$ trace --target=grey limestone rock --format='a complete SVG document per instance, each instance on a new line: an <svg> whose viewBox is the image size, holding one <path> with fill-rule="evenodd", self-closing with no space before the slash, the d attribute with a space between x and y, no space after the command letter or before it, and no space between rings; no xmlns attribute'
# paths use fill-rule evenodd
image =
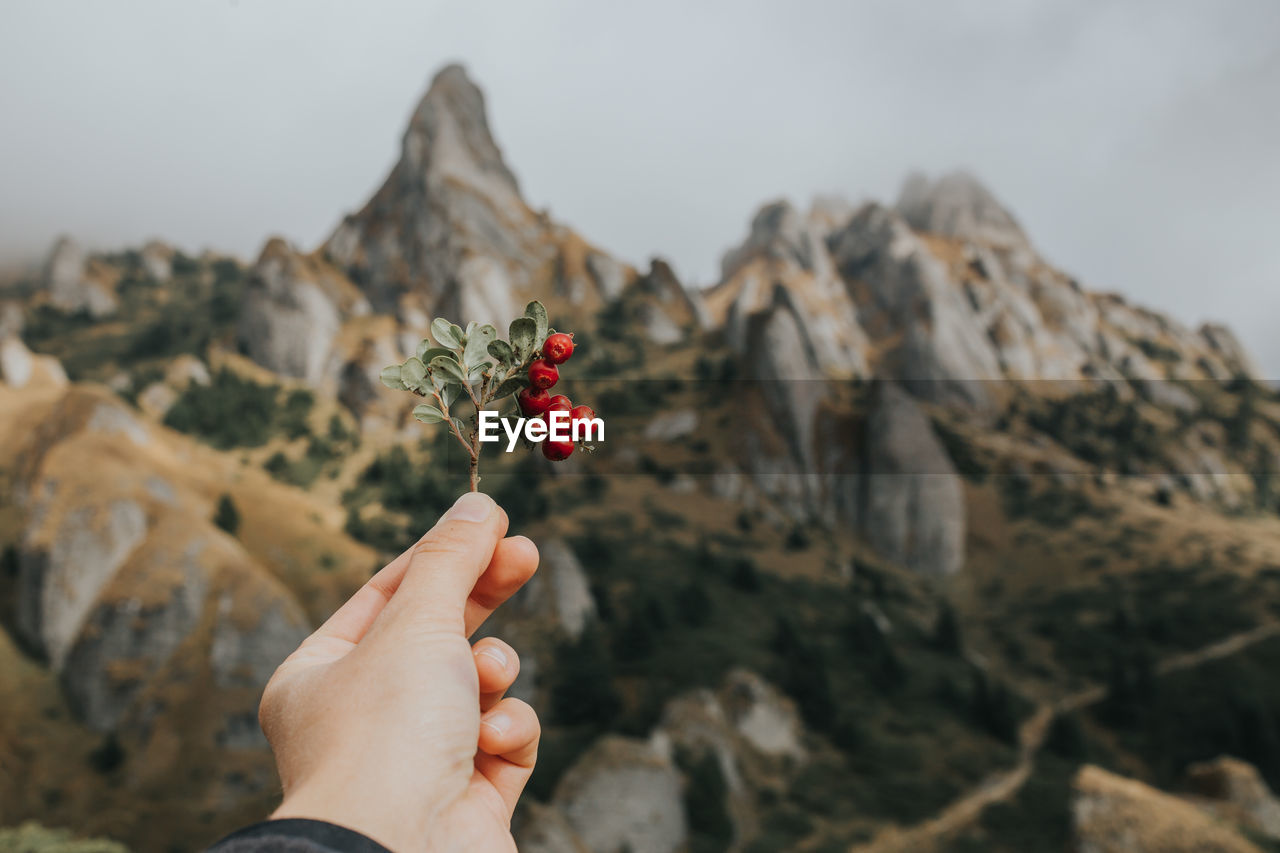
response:
<svg viewBox="0 0 1280 853"><path fill-rule="evenodd" d="M44 273L44 284L53 305L67 312L84 311L96 319L116 312L118 300L113 290L91 272L88 255L75 240L64 236L55 243L48 258Z"/></svg>
<svg viewBox="0 0 1280 853"><path fill-rule="evenodd" d="M334 342L342 322L344 294L337 272L330 270L295 251L282 239L274 238L267 243L252 271L249 286L243 301L237 331L239 342L255 362L282 375L320 384L338 369L334 362Z"/></svg>
<svg viewBox="0 0 1280 853"><path fill-rule="evenodd" d="M687 844L687 830L681 793L681 777L668 758L659 754L648 743L608 734L599 740L565 773L557 786L552 801L587 848L597 853L673 853Z"/></svg>
<svg viewBox="0 0 1280 853"><path fill-rule="evenodd" d="M897 212L916 230L969 240L1005 249L1030 248L1027 239L1017 221L973 175L963 171L955 171L933 180L920 173L912 173L905 182L896 205Z"/></svg>
<svg viewBox="0 0 1280 853"><path fill-rule="evenodd" d="M914 400L892 382L878 383L867 427L868 434L860 527L874 548L885 557L923 574L946 575L958 571L965 560L966 515L962 482L928 420Z"/></svg>

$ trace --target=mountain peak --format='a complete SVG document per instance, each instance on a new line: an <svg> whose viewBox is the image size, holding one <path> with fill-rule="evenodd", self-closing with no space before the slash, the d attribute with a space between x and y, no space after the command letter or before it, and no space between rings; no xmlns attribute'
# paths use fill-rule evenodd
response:
<svg viewBox="0 0 1280 853"><path fill-rule="evenodd" d="M804 269L812 269L812 250L808 239L807 224L801 213L786 199L779 199L762 205L751 221L749 235L742 245L725 253L722 259L722 277L727 278L752 257L763 254L782 260L792 260Z"/></svg>
<svg viewBox="0 0 1280 853"><path fill-rule="evenodd" d="M506 164L489 128L484 93L470 78L462 64L446 65L434 76L428 90L415 108L402 140L402 161L421 175L434 170L470 185L487 195L510 196L502 201L519 200L518 181Z"/></svg>
<svg viewBox="0 0 1280 853"><path fill-rule="evenodd" d="M896 210L913 229L971 241L1000 249L1030 249L1030 243L1018 222L989 190L971 172L953 171L934 180L919 172L910 174L905 181L895 206Z"/></svg>
<svg viewBox="0 0 1280 853"><path fill-rule="evenodd" d="M407 295L427 311L436 311L457 292L468 289L462 267L466 258L490 258L492 271L503 279L497 290L518 286L542 260L538 245L546 227L522 200L515 176L505 162L488 124L484 95L459 64L449 65L438 72L413 112L403 136L401 158L363 210L346 217L323 247L328 257L350 275L379 310L394 310Z"/></svg>

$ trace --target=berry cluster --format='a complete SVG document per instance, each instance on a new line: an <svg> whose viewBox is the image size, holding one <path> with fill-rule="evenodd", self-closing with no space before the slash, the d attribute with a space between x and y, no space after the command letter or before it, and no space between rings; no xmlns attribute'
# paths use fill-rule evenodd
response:
<svg viewBox="0 0 1280 853"><path fill-rule="evenodd" d="M415 406L413 416L425 424L443 424L468 454L471 490L476 491L479 483L480 413L488 406L514 394L525 417L542 417L551 435L551 411L570 412L569 432L575 436L574 422L595 420L595 413L587 406L574 407L566 396L546 393L559 379L559 366L574 353L573 336L549 329L546 308L535 300L509 326L508 340L502 340L494 325L471 323L465 329L440 317L430 324L433 339L422 339L415 354L400 364L387 366L381 373L381 381L389 388L408 391L428 401ZM575 449L574 441L543 440L542 453L553 462L567 459ZM583 450L595 449L583 442Z"/></svg>
<svg viewBox="0 0 1280 853"><path fill-rule="evenodd" d="M552 411L564 411L569 413L571 429L575 422L590 421L596 417L594 410L585 405L574 406L569 398L563 394L551 395L547 392L559 381L559 366L570 358L574 350L573 334L557 333L549 335L542 349L542 358L532 361L528 371L529 385L516 396L521 412L527 417L539 417L549 422ZM551 461L561 461L568 458L575 450L574 441L558 441L549 437L541 443L543 455Z"/></svg>

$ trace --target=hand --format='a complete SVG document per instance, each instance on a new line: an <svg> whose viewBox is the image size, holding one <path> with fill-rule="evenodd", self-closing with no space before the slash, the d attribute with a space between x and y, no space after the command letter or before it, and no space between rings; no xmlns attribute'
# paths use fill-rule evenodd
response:
<svg viewBox="0 0 1280 853"><path fill-rule="evenodd" d="M538 563L537 548L525 537L504 538L508 525L506 514L486 495L468 492L415 546L381 570L281 664L265 689L259 716L278 763L285 798L273 818L316 818L357 830L397 852L515 850L508 823L534 765L540 729L536 714L525 702L503 696L520 667L515 652L503 642L488 638L471 647L467 639L487 617L531 577Z"/></svg>

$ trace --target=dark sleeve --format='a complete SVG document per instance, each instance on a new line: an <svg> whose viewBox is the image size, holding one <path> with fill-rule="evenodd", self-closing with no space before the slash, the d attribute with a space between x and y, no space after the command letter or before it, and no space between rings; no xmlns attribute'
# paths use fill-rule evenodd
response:
<svg viewBox="0 0 1280 853"><path fill-rule="evenodd" d="M227 836L209 848L208 853L391 853L384 846L361 834L349 829L321 821L301 819L282 819L255 824Z"/></svg>

